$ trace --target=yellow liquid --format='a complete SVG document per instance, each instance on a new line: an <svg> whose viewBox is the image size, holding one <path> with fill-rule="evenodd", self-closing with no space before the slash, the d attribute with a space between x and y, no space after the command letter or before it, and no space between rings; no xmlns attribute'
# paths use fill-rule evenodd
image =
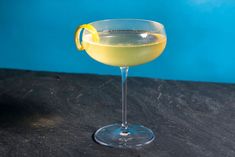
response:
<svg viewBox="0 0 235 157"><path fill-rule="evenodd" d="M92 39L91 34L85 34L83 37L83 45L86 51L93 59L97 61L108 65L117 66L133 66L146 63L151 61L156 58L161 54L164 49L166 45L166 37L163 35L144 31L122 30L114 30L116 31L99 32L99 38L100 38L99 42L93 42Z"/></svg>

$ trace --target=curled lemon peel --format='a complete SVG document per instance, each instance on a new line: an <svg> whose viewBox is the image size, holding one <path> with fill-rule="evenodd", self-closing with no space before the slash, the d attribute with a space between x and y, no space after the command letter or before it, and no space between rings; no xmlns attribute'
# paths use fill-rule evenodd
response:
<svg viewBox="0 0 235 157"><path fill-rule="evenodd" d="M80 51L85 49L80 41L80 34L83 29L85 29L91 33L92 39L94 42L99 42L99 36L97 31L94 26L93 26L90 24L84 24L80 26L76 29L75 34L75 43L78 50L80 50Z"/></svg>

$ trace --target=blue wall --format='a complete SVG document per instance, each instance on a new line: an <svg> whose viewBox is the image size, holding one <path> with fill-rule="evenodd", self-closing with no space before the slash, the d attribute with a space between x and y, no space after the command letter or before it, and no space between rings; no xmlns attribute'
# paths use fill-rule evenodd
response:
<svg viewBox="0 0 235 157"><path fill-rule="evenodd" d="M235 0L123 0L69 0L41 0L35 1L31 0L0 0L0 67L5 68L28 69L35 70L83 73L119 74L119 69L114 67L103 65L94 61L84 52L80 53L76 51L73 39L74 32L76 27L81 24L103 19L118 18L138 18L159 21L165 25L168 37L167 48L160 58L150 63L132 68L130 70L130 75L135 76L144 76L168 79L204 81L223 82L235 82Z"/></svg>

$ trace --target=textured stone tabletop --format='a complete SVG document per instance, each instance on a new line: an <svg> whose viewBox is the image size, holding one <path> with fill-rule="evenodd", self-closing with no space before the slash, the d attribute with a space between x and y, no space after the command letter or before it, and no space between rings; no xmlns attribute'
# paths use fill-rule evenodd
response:
<svg viewBox="0 0 235 157"><path fill-rule="evenodd" d="M111 76L71 74L37 72L8 70L0 70L0 157L45 157L49 156L54 157L235 157L235 85L229 84L203 83L176 81L167 81L143 78L128 78L128 121L145 125L153 130L156 135L155 141L149 145L139 149L116 149L102 146L94 142L92 138L93 133L102 126L116 122L120 122L121 116L121 99L120 78Z"/></svg>

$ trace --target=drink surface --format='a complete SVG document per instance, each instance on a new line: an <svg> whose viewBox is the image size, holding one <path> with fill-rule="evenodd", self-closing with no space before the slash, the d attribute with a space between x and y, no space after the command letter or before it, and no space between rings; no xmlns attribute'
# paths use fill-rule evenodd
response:
<svg viewBox="0 0 235 157"><path fill-rule="evenodd" d="M115 30L111 31L99 32L99 42L93 42L91 34L83 34L83 45L87 53L95 60L108 65L117 66L133 66L146 63L151 61L156 58L161 54L165 47L166 43L166 37L163 35L155 33L143 31L133 30Z"/></svg>

